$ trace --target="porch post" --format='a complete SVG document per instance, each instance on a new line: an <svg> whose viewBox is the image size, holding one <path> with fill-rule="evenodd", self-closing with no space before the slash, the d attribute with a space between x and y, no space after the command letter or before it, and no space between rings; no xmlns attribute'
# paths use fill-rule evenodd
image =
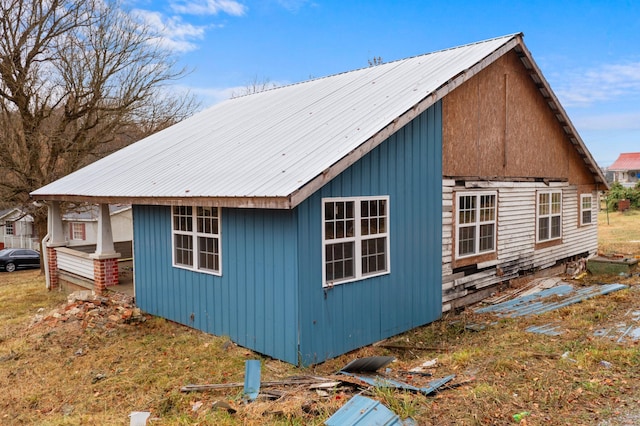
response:
<svg viewBox="0 0 640 426"><path fill-rule="evenodd" d="M94 291L98 294L102 294L108 286L117 285L119 281L118 266L118 259L121 255L115 252L110 216L109 204L99 204L98 226L96 251L91 256L94 261Z"/></svg>
<svg viewBox="0 0 640 426"><path fill-rule="evenodd" d="M62 222L62 217L59 202L54 201L48 204L48 214L47 218L48 238L43 246L43 250L46 250L46 257L45 270L48 280L48 290L59 289L58 267L56 247L65 246L66 244L63 231Z"/></svg>

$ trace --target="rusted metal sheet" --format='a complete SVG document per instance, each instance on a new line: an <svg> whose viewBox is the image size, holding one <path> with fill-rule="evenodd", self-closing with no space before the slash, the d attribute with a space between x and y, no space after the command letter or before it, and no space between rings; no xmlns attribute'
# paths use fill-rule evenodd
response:
<svg viewBox="0 0 640 426"><path fill-rule="evenodd" d="M597 285L575 289L569 283L541 291L535 294L516 298L512 300L498 304L477 309L475 313L494 313L501 317L516 317L530 315L535 315L562 308L596 296L603 295L627 288L628 286L621 284L611 284Z"/></svg>

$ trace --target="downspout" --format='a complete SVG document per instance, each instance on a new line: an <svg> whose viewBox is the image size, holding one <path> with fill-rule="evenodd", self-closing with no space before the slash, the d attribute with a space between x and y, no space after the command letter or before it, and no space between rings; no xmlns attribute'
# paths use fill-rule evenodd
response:
<svg viewBox="0 0 640 426"><path fill-rule="evenodd" d="M41 241L41 252L45 265L44 265L46 285L46 289L49 290L51 289L50 276L48 256L47 244L50 238L50 234L49 231Z"/></svg>

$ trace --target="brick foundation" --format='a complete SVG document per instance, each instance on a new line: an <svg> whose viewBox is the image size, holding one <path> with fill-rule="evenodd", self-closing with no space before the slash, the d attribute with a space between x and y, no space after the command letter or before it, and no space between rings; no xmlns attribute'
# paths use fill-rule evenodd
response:
<svg viewBox="0 0 640 426"><path fill-rule="evenodd" d="M46 268L48 268L49 274L49 283L50 285L49 290L59 289L59 280L57 262L57 253L55 247L46 247L47 253L47 263Z"/></svg>
<svg viewBox="0 0 640 426"><path fill-rule="evenodd" d="M118 258L107 258L105 259L94 259L94 290L96 294L103 294L107 287L119 284L118 265Z"/></svg>

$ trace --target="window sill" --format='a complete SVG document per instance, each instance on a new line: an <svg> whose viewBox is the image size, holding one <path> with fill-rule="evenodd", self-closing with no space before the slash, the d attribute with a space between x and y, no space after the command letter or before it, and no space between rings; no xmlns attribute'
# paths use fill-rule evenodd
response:
<svg viewBox="0 0 640 426"><path fill-rule="evenodd" d="M479 255L461 258L462 259L454 259L452 262L452 268L457 268L471 265L486 262L497 259L497 252L490 252L492 253L487 253Z"/></svg>

